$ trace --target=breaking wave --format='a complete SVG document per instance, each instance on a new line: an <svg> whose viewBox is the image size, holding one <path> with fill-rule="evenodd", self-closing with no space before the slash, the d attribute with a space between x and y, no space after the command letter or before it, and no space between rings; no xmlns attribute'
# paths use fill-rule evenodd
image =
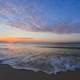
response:
<svg viewBox="0 0 80 80"><path fill-rule="evenodd" d="M6 48L0 49L0 64L8 64L12 66L13 68L20 69L24 69L36 71L41 71L45 72L49 74L53 73L56 74L57 72L70 70L73 71L77 68L80 68L80 55L76 53L79 53L80 51L80 50L70 50L66 49L68 50L62 49L58 49L48 48L50 49L46 48L42 49L44 48L35 48L31 47L27 48L13 48L15 47L10 48L12 47L8 48L10 47Z"/></svg>

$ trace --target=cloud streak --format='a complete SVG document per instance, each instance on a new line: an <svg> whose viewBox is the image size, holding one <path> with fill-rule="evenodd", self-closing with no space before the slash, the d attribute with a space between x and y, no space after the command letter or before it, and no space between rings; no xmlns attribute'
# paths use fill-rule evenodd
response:
<svg viewBox="0 0 80 80"><path fill-rule="evenodd" d="M71 24L66 24L60 23L60 24L58 23L55 25L48 26L47 24L48 23L43 20L42 19L43 14L40 13L44 13L43 12L40 7L41 6L38 6L35 2L33 3L24 5L23 3L21 4L22 3L16 4L12 2L14 1L8 0L9 1L4 0L0 0L0 17L3 17L3 21L1 18L0 21L1 21L5 23L6 23L12 27L14 27L22 29L27 31L38 32L46 32L61 33L80 33L80 24L73 24L75 25Z"/></svg>

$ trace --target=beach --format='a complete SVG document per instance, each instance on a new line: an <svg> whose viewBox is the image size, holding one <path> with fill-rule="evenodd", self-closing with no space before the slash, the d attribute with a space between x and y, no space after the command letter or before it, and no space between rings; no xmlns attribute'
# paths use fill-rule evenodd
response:
<svg viewBox="0 0 80 80"><path fill-rule="evenodd" d="M0 80L80 80L80 0L0 0Z"/></svg>
<svg viewBox="0 0 80 80"><path fill-rule="evenodd" d="M78 49L74 49L58 48L46 48L48 47L41 48L43 47L28 46L20 45L22 46L18 45L20 46L14 45L15 46L11 45L7 45L9 46L0 46L0 80L80 80L80 54L79 56L80 50Z"/></svg>
<svg viewBox="0 0 80 80"><path fill-rule="evenodd" d="M57 75L53 74L49 74L42 72L38 71L40 72L34 72L30 70L16 69L14 69L10 66L6 64L0 64L0 80L80 80L80 70L76 69L78 70L72 71L62 72L55 74Z"/></svg>

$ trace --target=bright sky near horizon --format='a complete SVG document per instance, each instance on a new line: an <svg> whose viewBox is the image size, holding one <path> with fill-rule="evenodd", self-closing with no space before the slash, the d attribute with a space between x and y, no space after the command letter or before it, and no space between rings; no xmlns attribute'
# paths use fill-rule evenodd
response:
<svg viewBox="0 0 80 80"><path fill-rule="evenodd" d="M0 0L0 37L26 37L37 38L46 38L49 40L47 41L58 42L77 41L75 42L80 41L80 1L78 0Z"/></svg>

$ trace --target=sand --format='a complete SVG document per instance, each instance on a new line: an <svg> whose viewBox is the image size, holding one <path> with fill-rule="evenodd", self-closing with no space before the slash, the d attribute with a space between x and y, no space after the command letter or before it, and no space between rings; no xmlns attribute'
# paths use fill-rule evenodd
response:
<svg viewBox="0 0 80 80"><path fill-rule="evenodd" d="M43 72L34 72L29 70L15 69L14 69L10 66L6 64L0 64L0 80L80 80L80 70L78 69L75 71L73 71L61 72L55 75L56 74L50 74L50 75Z"/></svg>

